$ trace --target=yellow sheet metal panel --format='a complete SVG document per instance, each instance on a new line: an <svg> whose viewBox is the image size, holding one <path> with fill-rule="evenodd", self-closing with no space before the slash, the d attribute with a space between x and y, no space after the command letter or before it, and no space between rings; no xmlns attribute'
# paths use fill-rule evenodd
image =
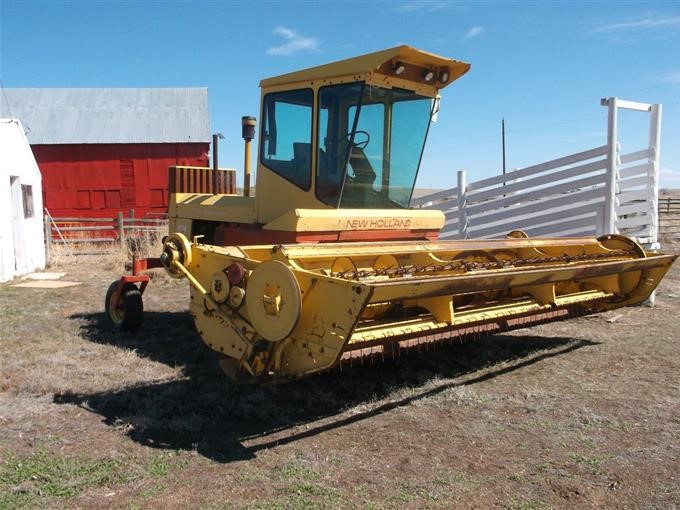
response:
<svg viewBox="0 0 680 510"><path fill-rule="evenodd" d="M325 277L321 277L302 271L294 270L295 276L299 279L303 294L303 308L297 325L290 338L281 348L281 362L278 368L280 375L286 377L297 377L320 371L321 367L331 368L340 357L343 349L349 340L351 333L370 299L371 291L368 286L356 283L349 285L344 282Z"/></svg>
<svg viewBox="0 0 680 510"><path fill-rule="evenodd" d="M316 198L312 187L309 191L304 190L258 163L258 170L256 188L257 223L266 224L285 214L295 207L305 208L326 209L331 208Z"/></svg>
<svg viewBox="0 0 680 510"><path fill-rule="evenodd" d="M575 251L581 253L604 251L595 237L575 237L559 239L550 238L524 239L500 239L437 241L387 241L378 243L372 242L359 242L304 244L285 244L277 249L288 258L296 260L323 259L330 261L342 256L349 257L361 264L365 261L371 261L385 253L400 258L412 259L426 255L431 255L437 259L450 260L462 252L485 252L494 253L509 250L517 251L518 255L524 251L533 250L539 255L549 250L558 250L562 252ZM241 247L245 251L261 249L266 247Z"/></svg>
<svg viewBox="0 0 680 510"><path fill-rule="evenodd" d="M193 221L188 218L179 218L175 216L170 216L169 223L169 232L177 232L189 237L191 236L192 231Z"/></svg>
<svg viewBox="0 0 680 510"><path fill-rule="evenodd" d="M384 340L386 341L393 337L395 330L407 335L430 333L440 331L452 325L457 326L470 326L487 323L491 320L503 320L508 317L521 316L543 312L549 312L557 306L592 303L613 297L609 294L599 291L582 292L577 295L558 298L554 305L546 304L541 304L532 299L518 300L509 305L490 306L480 310L457 311L451 323L439 321L434 317L422 317L415 320L407 320L397 323L386 323L356 328L348 344L349 349L357 348L357 344Z"/></svg>
<svg viewBox="0 0 680 510"><path fill-rule="evenodd" d="M449 80L445 83L438 82L435 78L433 89L441 89L447 86L469 70L470 64L422 51L406 45L400 46L360 56L302 70L262 80L259 86L266 88L320 80L328 80L342 76L353 77L355 82L362 75L361 79L367 79L366 75L372 75L389 76L394 75L392 69L395 63L402 63L406 65L406 69L402 75L407 74L407 81L422 82L420 76L416 76L420 69L427 68L439 72L445 69L449 74Z"/></svg>
<svg viewBox="0 0 680 510"><path fill-rule="evenodd" d="M194 220L224 221L250 224L255 223L255 198L230 195L197 194L189 193L177 193L171 195L171 206L169 210L170 217L190 218Z"/></svg>
<svg viewBox="0 0 680 510"><path fill-rule="evenodd" d="M300 209L296 208L267 224L263 228L269 230L304 232L380 230L440 230L443 226L445 219L444 214L437 210L373 209L369 210L361 209Z"/></svg>

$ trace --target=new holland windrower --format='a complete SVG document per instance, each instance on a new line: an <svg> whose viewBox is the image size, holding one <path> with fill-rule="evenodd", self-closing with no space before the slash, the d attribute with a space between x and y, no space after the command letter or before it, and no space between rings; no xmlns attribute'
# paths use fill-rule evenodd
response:
<svg viewBox="0 0 680 510"><path fill-rule="evenodd" d="M145 269L162 265L171 276L190 282L190 310L203 341L222 356L222 367L233 378L260 380L289 379L320 372L357 358L392 356L405 349L479 333L490 333L640 303L650 295L674 260L673 256L647 252L632 240L618 236L531 239L518 230L499 240L437 241L445 217L440 211L408 209L431 119L438 108L439 92L468 71L468 64L404 46L263 80L255 197L250 192L250 141L255 137L255 118L242 118L246 150L243 196L207 192L206 182L188 169L172 168L169 206L170 228L160 259L134 260L133 273L113 282L106 296L107 315L122 329L135 330L142 324L142 294L149 279Z"/></svg>

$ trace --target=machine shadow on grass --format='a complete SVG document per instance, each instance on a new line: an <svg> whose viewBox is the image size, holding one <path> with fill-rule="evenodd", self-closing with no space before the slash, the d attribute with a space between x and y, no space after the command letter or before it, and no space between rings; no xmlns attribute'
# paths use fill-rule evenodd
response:
<svg viewBox="0 0 680 510"><path fill-rule="evenodd" d="M147 446L174 449L196 449L200 454L222 463L254 457L259 450L291 442L363 420L459 386L467 386L505 374L548 358L561 355L597 343L573 338L497 335L429 348L429 352L412 352L391 360L361 364L281 385L263 386L236 384L226 378L217 363L217 356L201 342L189 313L169 313L147 312L143 328L134 335L115 331L102 314L79 315L71 317L83 321L82 336L88 340L134 350L141 356L172 366L182 366L186 378L161 383L139 384L117 390L87 394L65 393L54 396L54 403L76 405L102 416L107 425L122 428L132 440ZM368 410L349 413L343 412L361 404L367 404Z"/></svg>

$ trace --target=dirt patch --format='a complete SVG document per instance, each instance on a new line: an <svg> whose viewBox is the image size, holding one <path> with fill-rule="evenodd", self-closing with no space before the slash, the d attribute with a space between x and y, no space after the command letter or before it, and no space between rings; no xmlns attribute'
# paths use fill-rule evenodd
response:
<svg viewBox="0 0 680 510"><path fill-rule="evenodd" d="M32 281L13 284L12 287L29 288L37 288L54 289L75 286L80 285L80 282L67 281L63 280L55 280L45 279L43 280Z"/></svg>
<svg viewBox="0 0 680 510"><path fill-rule="evenodd" d="M658 291L655 308L631 308L443 346L375 365L367 364L276 387L239 386L225 379L212 352L201 343L188 312L187 283L158 275L144 296L145 324L136 336L114 331L102 314L104 293L118 272L81 259L78 266L63 266L67 279L81 283L75 287L28 290L0 285L0 507L223 508L671 508L680 506L680 267L676 264Z"/></svg>
<svg viewBox="0 0 680 510"><path fill-rule="evenodd" d="M64 272L40 272L38 273L32 273L25 275L20 278L23 280L58 280L67 274Z"/></svg>

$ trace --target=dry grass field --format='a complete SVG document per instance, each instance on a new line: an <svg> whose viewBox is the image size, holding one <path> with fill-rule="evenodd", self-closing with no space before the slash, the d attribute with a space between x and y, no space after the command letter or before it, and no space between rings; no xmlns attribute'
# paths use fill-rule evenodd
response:
<svg viewBox="0 0 680 510"><path fill-rule="evenodd" d="M67 273L63 279L80 282L77 286L49 290L0 284L0 508L266 508L491 508L514 509L581 508L675 508L680 506L680 265L676 264L658 292L656 308L631 308L449 345L380 364L362 366L273 387L236 386L224 377L212 352L202 344L188 313L188 283L160 276L152 281L145 296L146 317L142 330L133 336L115 331L103 317L103 297L109 283L120 274L119 260L65 257L57 269Z"/></svg>

